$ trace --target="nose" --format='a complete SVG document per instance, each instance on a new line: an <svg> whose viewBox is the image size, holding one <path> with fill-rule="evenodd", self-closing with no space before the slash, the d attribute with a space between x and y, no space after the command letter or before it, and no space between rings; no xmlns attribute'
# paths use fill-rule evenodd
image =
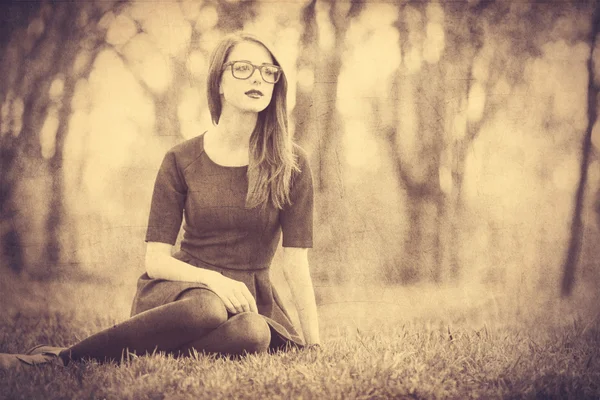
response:
<svg viewBox="0 0 600 400"><path fill-rule="evenodd" d="M262 81L262 77L259 68L255 68L250 78L253 82L259 83Z"/></svg>

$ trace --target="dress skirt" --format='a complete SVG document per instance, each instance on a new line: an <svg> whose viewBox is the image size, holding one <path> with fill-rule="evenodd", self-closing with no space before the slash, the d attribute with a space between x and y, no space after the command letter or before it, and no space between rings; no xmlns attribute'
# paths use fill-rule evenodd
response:
<svg viewBox="0 0 600 400"><path fill-rule="evenodd" d="M255 298L259 314L263 317L270 327L272 336L271 343L271 349L285 348L290 345L301 347L305 344L294 328L290 318L270 280L269 268L245 270L221 268L206 264L181 249L172 256L176 259L198 267L216 271L229 278L245 283L249 290ZM159 279L152 279L145 272L137 281L137 291L133 301L131 316L176 301L182 293L188 290L197 288L210 290L207 286L201 283L174 281Z"/></svg>

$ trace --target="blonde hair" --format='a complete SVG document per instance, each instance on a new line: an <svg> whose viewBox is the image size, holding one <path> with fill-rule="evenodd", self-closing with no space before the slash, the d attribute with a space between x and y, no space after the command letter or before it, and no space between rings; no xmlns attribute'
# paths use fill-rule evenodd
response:
<svg viewBox="0 0 600 400"><path fill-rule="evenodd" d="M263 111L259 112L257 122L250 138L250 152L248 172L248 191L246 199L246 207L251 208L258 206L264 206L270 202L275 208L282 209L285 205L290 203L290 190L292 171L299 171L294 149L294 145L288 130L287 107L286 99L287 91L287 80L283 70L280 79L274 86L271 102ZM207 90L208 104L213 124L218 124L222 109L221 98L219 90L224 65L233 48L239 43L246 41L254 42L262 46L269 52L275 65L282 67L270 49L260 40L255 36L245 33L236 33L227 36L218 44L211 55L207 80Z"/></svg>

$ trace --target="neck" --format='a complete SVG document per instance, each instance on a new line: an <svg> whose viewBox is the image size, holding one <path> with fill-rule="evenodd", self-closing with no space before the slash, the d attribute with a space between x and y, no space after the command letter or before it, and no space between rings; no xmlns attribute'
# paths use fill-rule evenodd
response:
<svg viewBox="0 0 600 400"><path fill-rule="evenodd" d="M248 149L251 135L257 123L258 114L253 112L247 112L243 113L224 106L220 116L218 125L212 130L215 132L214 139L218 141L221 145L233 149Z"/></svg>

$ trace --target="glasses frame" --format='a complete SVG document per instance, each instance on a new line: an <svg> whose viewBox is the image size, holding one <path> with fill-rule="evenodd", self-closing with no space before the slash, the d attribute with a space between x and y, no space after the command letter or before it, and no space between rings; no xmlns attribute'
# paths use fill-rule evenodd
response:
<svg viewBox="0 0 600 400"><path fill-rule="evenodd" d="M274 84L278 82L281 77L283 71L281 67L273 64L268 64L256 65L246 60L236 60L234 61L229 61L223 65L223 71L224 71L231 66L231 71L232 75L235 79L242 80L246 80L253 76L256 69L259 69L261 77L266 83ZM237 63L243 63L251 66L252 70L249 75L245 78L240 78L235 75L233 65ZM270 82L269 80L265 79L265 75L264 71L266 67L271 68L277 68L277 73L276 78L274 82Z"/></svg>

